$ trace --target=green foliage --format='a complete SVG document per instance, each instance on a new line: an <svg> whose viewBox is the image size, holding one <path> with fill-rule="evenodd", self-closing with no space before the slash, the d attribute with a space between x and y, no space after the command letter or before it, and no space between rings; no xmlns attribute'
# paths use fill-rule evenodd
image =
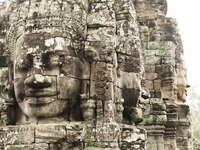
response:
<svg viewBox="0 0 200 150"><path fill-rule="evenodd" d="M200 121L200 114L199 116L200 110L200 94L198 88L198 87L196 88L191 88L189 94L188 99L188 103L190 106L191 115L192 125L193 141L193 146L194 150L200 150L200 125L199 127Z"/></svg>
<svg viewBox="0 0 200 150"><path fill-rule="evenodd" d="M197 139L193 139L193 150L200 150L200 143Z"/></svg>

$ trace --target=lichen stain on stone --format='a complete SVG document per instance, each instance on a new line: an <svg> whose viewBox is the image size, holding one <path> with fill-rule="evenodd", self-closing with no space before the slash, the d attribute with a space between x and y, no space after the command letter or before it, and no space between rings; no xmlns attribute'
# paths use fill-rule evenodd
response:
<svg viewBox="0 0 200 150"><path fill-rule="evenodd" d="M149 150L191 150L191 144L189 112L189 107L185 103L187 92L186 70L184 65L183 52L180 35L177 30L177 25L174 19L166 17L167 7L166 0L138 0L132 1L110 0L16 0L8 3L0 3L0 134L0 149L13 150L13 149L28 150L32 149L55 150Z"/></svg>

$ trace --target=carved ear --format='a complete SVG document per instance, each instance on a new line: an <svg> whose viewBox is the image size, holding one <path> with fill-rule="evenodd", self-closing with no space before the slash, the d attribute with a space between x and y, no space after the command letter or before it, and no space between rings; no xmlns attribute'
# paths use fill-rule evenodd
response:
<svg viewBox="0 0 200 150"><path fill-rule="evenodd" d="M8 92L9 102L15 102L13 101L17 98L15 98L14 86L13 82L9 82L8 88Z"/></svg>
<svg viewBox="0 0 200 150"><path fill-rule="evenodd" d="M84 59L80 65L81 69L81 73L82 77L80 77L84 80L89 80L90 78L91 67L89 66L91 66L89 62L88 63L87 59Z"/></svg>
<svg viewBox="0 0 200 150"><path fill-rule="evenodd" d="M3 100L7 101L6 100L10 98L8 98L9 92L8 93L9 88L9 83L8 72L8 68L6 67L4 67L0 69L0 96Z"/></svg>
<svg viewBox="0 0 200 150"><path fill-rule="evenodd" d="M13 102L15 99L15 95L14 92L15 94L14 89L14 79L13 74L14 76L13 67L13 63L9 63L10 65L9 64L8 77L8 90L9 102Z"/></svg>
<svg viewBox="0 0 200 150"><path fill-rule="evenodd" d="M15 104L14 100L15 101L13 80L10 79L9 74L10 67L4 67L0 68L0 108L1 112L0 117L0 125L7 125L14 124L15 118Z"/></svg>
<svg viewBox="0 0 200 150"><path fill-rule="evenodd" d="M82 68L82 75L81 79L82 77L81 81L82 79L81 88L81 94L82 94L87 97L89 97L89 92L90 94L89 90L90 92L90 83L91 73L90 75L91 71L91 68L89 62L85 61L84 61Z"/></svg>

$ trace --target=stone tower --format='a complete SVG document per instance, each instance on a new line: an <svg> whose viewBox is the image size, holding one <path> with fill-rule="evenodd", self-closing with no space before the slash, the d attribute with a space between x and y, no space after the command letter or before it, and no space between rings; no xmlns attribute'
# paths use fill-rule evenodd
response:
<svg viewBox="0 0 200 150"><path fill-rule="evenodd" d="M189 106L185 105L187 84L186 77L186 71L183 59L183 50L180 36L174 19L166 17L167 7L167 0L11 0L0 4L0 135L0 150L192 150L190 138Z"/></svg>

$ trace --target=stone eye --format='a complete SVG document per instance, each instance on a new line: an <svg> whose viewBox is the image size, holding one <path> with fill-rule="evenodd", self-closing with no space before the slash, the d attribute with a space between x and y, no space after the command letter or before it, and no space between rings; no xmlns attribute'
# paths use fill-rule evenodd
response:
<svg viewBox="0 0 200 150"><path fill-rule="evenodd" d="M32 69L33 63L33 56L31 54L27 54L25 57L19 60L18 61L16 65L16 69L20 70L21 71L28 71L31 67Z"/></svg>
<svg viewBox="0 0 200 150"><path fill-rule="evenodd" d="M46 53L42 54L42 63L44 66L45 67L49 67L50 63L50 53Z"/></svg>

